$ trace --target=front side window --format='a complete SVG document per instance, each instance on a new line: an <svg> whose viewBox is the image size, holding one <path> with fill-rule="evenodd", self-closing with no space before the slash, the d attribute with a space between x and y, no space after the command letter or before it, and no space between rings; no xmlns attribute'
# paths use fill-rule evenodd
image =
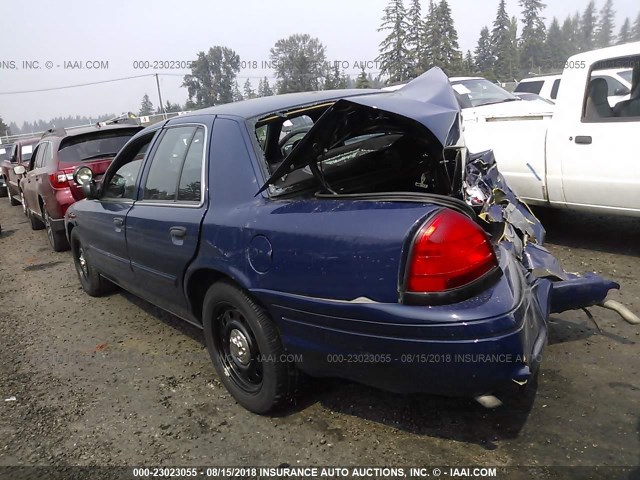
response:
<svg viewBox="0 0 640 480"><path fill-rule="evenodd" d="M196 126L172 127L165 131L153 156L151 165L145 184L143 196L144 200L169 202L180 201L191 201L200 200L201 186L201 172L204 147L204 129Z"/></svg>

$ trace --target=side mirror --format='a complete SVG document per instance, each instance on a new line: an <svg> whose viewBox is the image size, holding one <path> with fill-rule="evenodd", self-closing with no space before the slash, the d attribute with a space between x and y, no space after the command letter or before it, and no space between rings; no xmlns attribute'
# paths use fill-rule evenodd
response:
<svg viewBox="0 0 640 480"><path fill-rule="evenodd" d="M26 168L22 165L18 165L14 167L13 166L13 170L16 175L21 176L25 174L26 174Z"/></svg>
<svg viewBox="0 0 640 480"><path fill-rule="evenodd" d="M623 96L628 95L630 94L630 90L627 87L623 86L615 89L614 94L616 96Z"/></svg>
<svg viewBox="0 0 640 480"><path fill-rule="evenodd" d="M87 182L82 184L81 187L83 194L85 198L91 200L98 199L100 196L100 189L98 185L92 178L91 180Z"/></svg>

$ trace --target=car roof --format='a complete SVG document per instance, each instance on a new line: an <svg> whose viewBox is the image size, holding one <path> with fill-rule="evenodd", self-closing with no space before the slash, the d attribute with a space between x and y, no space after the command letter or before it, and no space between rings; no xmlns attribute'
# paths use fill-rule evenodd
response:
<svg viewBox="0 0 640 480"><path fill-rule="evenodd" d="M32 137L34 138L16 140L12 143L15 145L20 145L20 146L36 144L40 141L40 137Z"/></svg>
<svg viewBox="0 0 640 480"><path fill-rule="evenodd" d="M344 89L342 90L330 90L284 94L258 98L225 104L194 111L184 115L180 116L180 118L197 115L207 114L239 116L246 119L258 117L280 111L289 110L298 106L303 106L312 104L338 100L339 99L375 93L383 93L379 90L373 89Z"/></svg>

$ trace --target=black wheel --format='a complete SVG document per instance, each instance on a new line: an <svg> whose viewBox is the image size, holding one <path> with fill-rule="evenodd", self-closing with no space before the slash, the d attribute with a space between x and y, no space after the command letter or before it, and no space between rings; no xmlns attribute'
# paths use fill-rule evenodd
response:
<svg viewBox="0 0 640 480"><path fill-rule="evenodd" d="M287 355L275 326L265 310L261 307L244 292L230 283L222 281L213 285L206 294L203 307L204 330L207 347L215 368L223 384L239 403L247 409L255 413L262 414L281 406L291 399L296 390L298 374L294 364Z"/></svg>
<svg viewBox="0 0 640 480"><path fill-rule="evenodd" d="M26 213L31 225L32 230L41 230L45 228L45 226L43 222L33 214L30 209L27 208L27 212Z"/></svg>
<svg viewBox="0 0 640 480"><path fill-rule="evenodd" d="M43 211L44 222L49 242L54 251L59 252L65 251L69 249L69 245L67 240L63 232L57 232L52 229L51 223L51 219L45 208Z"/></svg>
<svg viewBox="0 0 640 480"><path fill-rule="evenodd" d="M111 284L105 279L94 269L90 263L83 245L80 241L77 232L72 231L71 238L71 248L75 267L82 287L85 292L91 296L96 297L102 296L110 290Z"/></svg>

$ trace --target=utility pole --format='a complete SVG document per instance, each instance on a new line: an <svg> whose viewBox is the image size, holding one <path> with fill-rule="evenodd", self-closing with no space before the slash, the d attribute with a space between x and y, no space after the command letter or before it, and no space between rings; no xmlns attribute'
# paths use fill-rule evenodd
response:
<svg viewBox="0 0 640 480"><path fill-rule="evenodd" d="M157 90L160 104L160 110L162 114L165 121L167 117L166 114L163 104L160 87L158 73L155 73L156 82L157 86Z"/></svg>

